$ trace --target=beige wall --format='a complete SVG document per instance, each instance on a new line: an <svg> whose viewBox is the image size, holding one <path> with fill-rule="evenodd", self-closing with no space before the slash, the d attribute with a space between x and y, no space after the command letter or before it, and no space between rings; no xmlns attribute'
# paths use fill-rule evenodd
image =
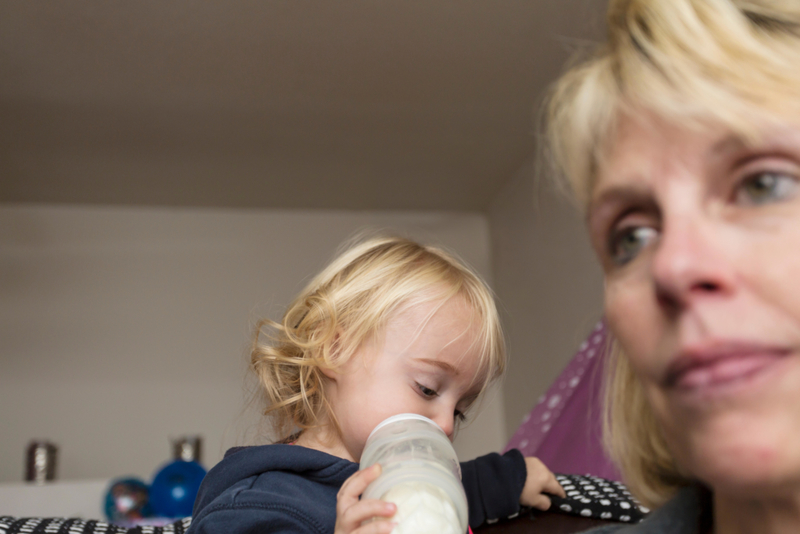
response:
<svg viewBox="0 0 800 534"><path fill-rule="evenodd" d="M276 317L303 281L323 266L343 240L362 228L386 228L453 248L494 284L505 320L511 357L510 372L479 418L459 434L456 445L462 459L500 448L568 360L601 313L602 277L587 243L582 222L571 205L545 185L536 186L530 162L522 167L495 198L487 215L439 212L354 212L10 206L0 207L0 430L0 482L21 479L24 447L30 438L49 438L59 443L61 479L99 478L130 474L147 478L169 456L169 436L198 432L205 437L207 466L216 462L228 446L253 441L254 413L243 410L246 352L253 320L262 315Z"/></svg>
<svg viewBox="0 0 800 534"><path fill-rule="evenodd" d="M602 276L586 238L583 223L573 206L546 183L539 183L534 179L533 164L528 161L513 177L494 200L489 211L495 288L503 308L511 362L504 384L504 401L507 430L510 436L533 405L567 363L602 313Z"/></svg>
<svg viewBox="0 0 800 534"><path fill-rule="evenodd" d="M205 436L205 463L212 466L226 448L247 439L245 429L252 428L253 413L242 413L245 355L254 318L264 314L275 317L304 280L323 266L343 240L364 227L389 229L452 248L491 280L491 265L488 221L484 215L431 212L226 211L222 210L0 206L0 430L0 482L21 479L24 449L30 438L49 438L60 445L59 477L63 479L100 478L131 474L149 479L156 467L169 458L169 437L196 432ZM501 391L474 424L459 435L456 448L463 459L501 447L506 439Z"/></svg>

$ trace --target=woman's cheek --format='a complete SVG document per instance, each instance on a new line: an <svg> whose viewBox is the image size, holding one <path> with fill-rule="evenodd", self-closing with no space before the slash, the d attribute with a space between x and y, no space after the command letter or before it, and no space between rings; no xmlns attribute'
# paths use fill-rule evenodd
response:
<svg viewBox="0 0 800 534"><path fill-rule="evenodd" d="M792 323L796 335L800 335L800 279L798 275L800 271L800 220L798 220L795 227L789 228L770 239L753 239L747 255L743 254L739 261L741 277L753 292L768 305L772 306ZM784 254L787 247L799 251L794 254Z"/></svg>
<svg viewBox="0 0 800 534"><path fill-rule="evenodd" d="M648 362L643 361L642 356L657 353L656 349L662 333L662 326L659 321L656 301L642 284L628 279L612 280L607 279L605 286L605 315L611 330L635 369L640 372L642 365L646 366Z"/></svg>

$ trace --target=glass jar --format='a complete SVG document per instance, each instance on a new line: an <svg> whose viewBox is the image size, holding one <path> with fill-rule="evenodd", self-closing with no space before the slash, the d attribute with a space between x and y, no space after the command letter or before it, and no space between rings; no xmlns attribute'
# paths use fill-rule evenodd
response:
<svg viewBox="0 0 800 534"><path fill-rule="evenodd" d="M399 534L411 533L420 534L464 534L468 528L468 515L467 500L461 481L460 464L450 441L442 429L430 419L416 414L399 414L383 421L371 432L361 457L360 468L365 469L378 462L382 467L381 475L369 485L363 494L363 498L375 498L396 503L398 510L391 520L399 523L392 533Z"/></svg>

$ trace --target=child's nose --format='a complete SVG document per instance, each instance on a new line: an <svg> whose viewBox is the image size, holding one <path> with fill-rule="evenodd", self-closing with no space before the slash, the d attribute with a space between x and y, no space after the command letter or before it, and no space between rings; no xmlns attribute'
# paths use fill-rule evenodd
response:
<svg viewBox="0 0 800 534"><path fill-rule="evenodd" d="M442 429L452 442L454 430L455 424L454 417L451 413L450 415L445 414L443 415L437 416L434 420Z"/></svg>

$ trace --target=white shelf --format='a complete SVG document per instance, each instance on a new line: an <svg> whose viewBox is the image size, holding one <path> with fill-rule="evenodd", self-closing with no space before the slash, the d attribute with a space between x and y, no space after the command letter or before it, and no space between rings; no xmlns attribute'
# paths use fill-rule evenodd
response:
<svg viewBox="0 0 800 534"><path fill-rule="evenodd" d="M7 515L17 517L65 517L104 520L103 507L105 493L110 481L104 480L59 481L40 485L21 482L17 483L0 483L0 515Z"/></svg>

